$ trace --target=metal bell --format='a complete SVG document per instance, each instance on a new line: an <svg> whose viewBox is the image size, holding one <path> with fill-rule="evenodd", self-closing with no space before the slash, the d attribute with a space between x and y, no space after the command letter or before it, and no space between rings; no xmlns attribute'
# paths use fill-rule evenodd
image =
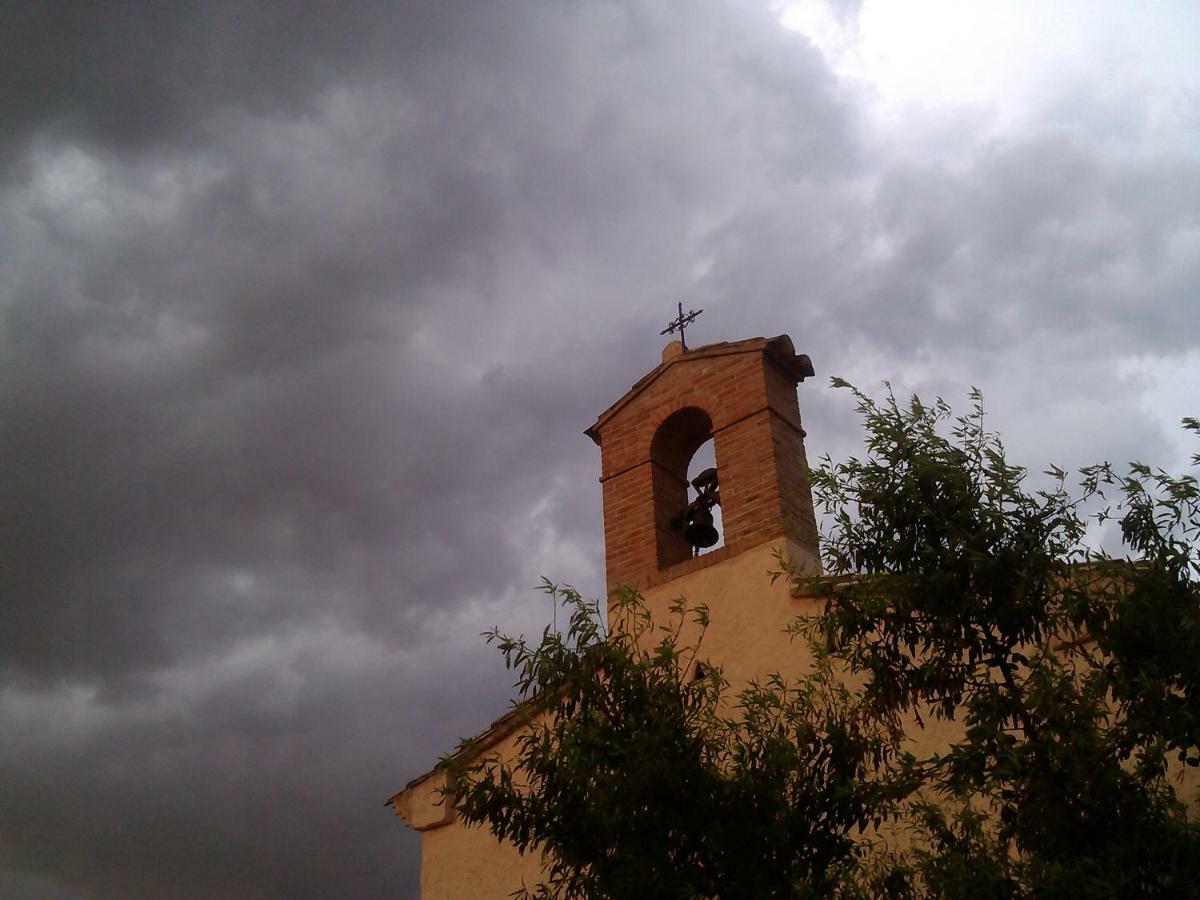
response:
<svg viewBox="0 0 1200 900"><path fill-rule="evenodd" d="M705 549L713 546L719 541L719 534L713 523L713 516L708 509L702 508L692 511L691 520L684 531L684 536L690 545L699 549Z"/></svg>

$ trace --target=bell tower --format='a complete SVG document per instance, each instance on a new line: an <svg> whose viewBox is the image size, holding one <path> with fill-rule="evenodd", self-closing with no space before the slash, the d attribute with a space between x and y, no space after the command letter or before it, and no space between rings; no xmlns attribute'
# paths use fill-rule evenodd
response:
<svg viewBox="0 0 1200 900"><path fill-rule="evenodd" d="M731 686L741 686L772 672L790 680L811 666L811 653L787 631L798 615L812 611L817 598L794 591L789 579L771 577L779 551L795 569L817 566L817 542L796 385L814 372L807 356L797 355L787 335L685 349L681 340L667 345L660 364L605 411L585 433L600 446L607 584L637 588L651 621L666 623L682 597L692 610L703 604L710 615L678 621L678 646L693 646L693 655L680 654L675 662L693 668L679 677L694 677L715 666ZM508 897L516 885L537 883L544 877L540 853L519 855L514 846L497 842L487 829L465 827L446 800L447 770L443 762L412 781L387 802L409 826L422 832L422 897ZM519 741L540 725L517 706L498 719L456 754L462 760L493 752L510 761L516 757ZM699 498L688 503L688 466L697 450L711 438L714 444L716 474L698 477ZM708 502L720 502L725 545L696 556L692 547L711 544ZM684 313L680 303L677 327L681 330L699 312ZM619 605L609 604L610 628L620 626Z"/></svg>
<svg viewBox="0 0 1200 900"><path fill-rule="evenodd" d="M785 551L794 565L812 567L819 556L811 493L805 471L804 435L796 395L797 384L814 373L809 357L796 354L790 337L783 335L686 349L675 340L664 349L661 364L637 382L584 432L600 446L607 584L610 590L619 583L643 590L714 565L771 542ZM713 438L719 499L724 529L724 546L696 557L682 527L681 515L688 509L688 465L697 448Z"/></svg>

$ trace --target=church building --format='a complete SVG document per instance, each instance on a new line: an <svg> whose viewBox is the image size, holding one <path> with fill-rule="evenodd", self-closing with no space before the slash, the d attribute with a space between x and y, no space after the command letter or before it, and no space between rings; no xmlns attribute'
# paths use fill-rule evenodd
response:
<svg viewBox="0 0 1200 900"><path fill-rule="evenodd" d="M705 637L705 657L735 686L771 673L798 677L809 663L802 643L790 640L785 628L799 615L814 611L816 598L794 594L789 579L770 577L782 560L796 570L814 571L818 564L817 534L805 465L804 435L796 386L814 373L809 357L797 354L790 338L784 335L688 348L678 340L666 345L661 362L604 411L585 432L600 447L607 585L628 585L641 593L653 615L664 616L675 598L708 605L711 621ZM446 786L445 772L437 766L411 781L387 802L405 824L421 833L421 897L426 900L477 900L506 898L523 883L532 887L540 881L540 859L497 841L486 828L464 827L440 791ZM477 751L509 756L522 719L511 711L475 738ZM716 466L689 481L689 464L698 449L712 439ZM724 545L698 553L717 541L711 510L718 503Z"/></svg>

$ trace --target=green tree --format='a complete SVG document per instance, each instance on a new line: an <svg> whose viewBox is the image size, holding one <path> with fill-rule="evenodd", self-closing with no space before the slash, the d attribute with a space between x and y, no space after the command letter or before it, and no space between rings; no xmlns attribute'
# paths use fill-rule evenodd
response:
<svg viewBox="0 0 1200 900"><path fill-rule="evenodd" d="M708 611L676 602L667 622L653 622L639 595L619 591L611 634L603 635L597 605L585 602L574 589L545 583L545 589L564 601L571 614L565 635L546 630L537 645L493 632L510 668L516 669L526 727L517 740L517 765L475 753L469 741L449 760L459 812L468 822L483 823L521 850L545 853L548 879L530 892L533 896L572 898L825 897L842 881L857 852L854 837L886 803L886 787L875 783L870 774L881 769L892 740L873 723L854 716L850 693L833 678L816 676L792 687L775 678L745 687L731 704L721 672L700 662ZM689 644L680 637L689 619L699 638Z"/></svg>
<svg viewBox="0 0 1200 900"><path fill-rule="evenodd" d="M892 893L968 897L1052 896L1101 897L1194 896L1200 880L1200 832L1177 799L1168 759L1195 767L1200 707L1200 493L1196 480L1135 464L1122 476L1107 464L1083 469L1079 490L1067 490L1067 472L1048 469L1049 487L1029 491L1025 471L1008 463L1000 439L985 429L978 392L970 416L954 418L946 404L878 402L838 381L854 393L866 428L866 456L835 464L827 458L811 473L815 501L829 522L822 550L827 573L856 576L827 582L825 609L798 628L826 638L835 656L864 682L859 699L871 716L899 728L920 728L929 717L960 722L962 736L942 752L899 760L917 788L907 818L918 837L912 853L891 863ZM1113 558L1086 542L1088 526L1115 521L1131 558Z"/></svg>
<svg viewBox="0 0 1200 900"><path fill-rule="evenodd" d="M813 671L796 685L772 678L732 694L716 668L701 666L706 611L676 604L669 623L653 623L636 594L621 593L612 634L603 634L598 608L563 590L572 617L565 636L547 631L538 644L492 634L518 677L521 713L529 718L512 762L473 753L469 743L450 760L453 797L465 821L484 824L522 850L545 853L550 878L533 892L544 897L802 897L806 896L1081 897L1195 896L1200 879L1200 829L1175 794L1179 771L1200 764L1200 491L1196 479L1134 464L1122 475L1107 464L1084 469L1074 491L1064 470L1050 468L1048 486L1031 491L1024 470L1008 463L1000 439L985 429L979 394L969 415L955 418L946 404L899 403L890 393L880 402L835 379L854 394L866 430L865 456L836 463L827 458L810 472L816 505L824 515L823 576L801 579L826 602L794 626L812 648ZM936 719L953 719L960 737L938 751L917 756L903 738ZM1088 540L1116 522L1127 556L1109 557ZM879 826L910 831L907 849L886 849ZM680 640L688 617L695 619L699 641Z"/></svg>

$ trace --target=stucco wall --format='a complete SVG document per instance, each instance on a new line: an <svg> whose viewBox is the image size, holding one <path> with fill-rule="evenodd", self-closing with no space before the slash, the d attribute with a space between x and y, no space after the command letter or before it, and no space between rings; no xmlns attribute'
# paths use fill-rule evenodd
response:
<svg viewBox="0 0 1200 900"><path fill-rule="evenodd" d="M536 852L522 855L512 845L498 842L486 827L467 827L453 812L443 798L442 791L446 783L443 771L435 770L408 786L389 801L395 811L409 826L421 831L420 897L425 900L497 900L508 898L523 882L531 887L537 884L541 877L540 855ZM508 762L515 757L515 741L520 729L498 739L485 752Z"/></svg>
<svg viewBox="0 0 1200 900"><path fill-rule="evenodd" d="M541 880L540 856L534 852L523 856L510 844L500 844L486 828L469 828L456 821L451 824L424 832L421 841L421 900L505 900L524 882L531 887Z"/></svg>
<svg viewBox="0 0 1200 900"><path fill-rule="evenodd" d="M771 579L769 572L779 567L774 551L781 543L775 540L647 589L643 594L656 621L665 621L670 604L682 595L690 605L704 603L709 607L710 623L699 657L721 667L734 692L749 680L777 672L787 681L802 677L812 660L804 639L792 639L785 630L798 616L816 612L820 599L794 596L788 578ZM523 882L531 886L538 882L541 870L537 853L521 857L512 846L499 844L486 829L466 828L439 805L440 774L436 773L408 788L392 804L407 823L422 830L421 895L424 900L486 900L506 898ZM926 717L924 728L907 728L912 751L918 754L945 747L960 734L961 723L940 721ZM1181 798L1195 809L1200 791L1200 779L1192 769L1176 787ZM515 733L497 741L489 750L511 760ZM801 548L786 546L794 565L813 565ZM686 626L681 636L685 644L696 639L696 626ZM906 843L904 833L887 829L892 845Z"/></svg>
<svg viewBox="0 0 1200 900"><path fill-rule="evenodd" d="M785 630L798 616L816 611L816 599L793 597L790 578L780 577L772 583L771 572L780 568L775 550L787 550L794 566L814 566L811 557L795 545L772 540L706 568L701 568L642 592L655 621L666 622L670 604L682 596L690 607L704 603L709 609L710 624L698 656L720 667L734 689L750 680L778 672L787 679L799 677L811 663L804 639L792 639ZM688 624L680 635L686 645L695 640L697 627Z"/></svg>
<svg viewBox="0 0 1200 900"><path fill-rule="evenodd" d="M797 615L815 610L815 599L793 597L787 577L771 581L770 572L779 567L774 552L785 543L776 540L646 590L645 599L656 619L664 622L668 607L676 597L684 596L690 604L707 603L711 622L700 656L722 667L734 690L749 679L777 671L789 679L799 676L810 662L805 642L790 639L784 630ZM485 828L467 828L445 809L439 791L445 782L437 771L406 788L391 802L397 813L412 827L421 829L421 897L425 900L487 900L507 898L522 882L534 886L542 875L539 854L520 855L512 845L498 843ZM511 760L516 733L501 738L486 751ZM812 563L794 544L788 550L796 564ZM695 633L684 633L684 641L694 639Z"/></svg>

